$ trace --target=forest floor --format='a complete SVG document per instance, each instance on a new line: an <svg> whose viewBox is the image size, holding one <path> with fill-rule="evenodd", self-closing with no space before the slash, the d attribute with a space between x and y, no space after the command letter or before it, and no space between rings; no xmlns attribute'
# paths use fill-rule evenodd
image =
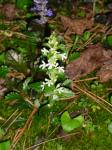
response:
<svg viewBox="0 0 112 150"><path fill-rule="evenodd" d="M16 0L4 1L0 0L0 150L82 150L112 150L112 4L109 0L95 1L83 1L63 0L57 1L49 0L49 2L42 1L22 0L22 2Z"/></svg>

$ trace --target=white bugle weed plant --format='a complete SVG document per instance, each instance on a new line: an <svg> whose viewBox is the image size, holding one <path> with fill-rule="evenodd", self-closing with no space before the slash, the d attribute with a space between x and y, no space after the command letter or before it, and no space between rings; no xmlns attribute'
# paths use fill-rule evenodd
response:
<svg viewBox="0 0 112 150"><path fill-rule="evenodd" d="M43 91L45 96L48 97L50 102L54 102L55 100L59 100L61 96L62 97L65 96L65 98L71 96L75 95L74 94L71 90L68 89L63 86L63 83L59 82L58 81L59 76L64 76L64 62L66 61L67 57L67 50L64 44L61 44L58 39L60 38L54 33L53 32L49 38L48 37L48 42L46 44L47 49L45 47L41 50L43 58L41 65L38 67L41 68L43 70L45 70L48 77L49 78L45 78L41 85L42 91ZM44 61L44 58L48 59L46 60L48 61Z"/></svg>

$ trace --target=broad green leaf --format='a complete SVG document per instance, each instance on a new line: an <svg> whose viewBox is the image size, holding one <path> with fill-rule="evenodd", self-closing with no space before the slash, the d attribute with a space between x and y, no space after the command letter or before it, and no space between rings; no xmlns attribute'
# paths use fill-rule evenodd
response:
<svg viewBox="0 0 112 150"><path fill-rule="evenodd" d="M72 80L68 79L67 79L63 82L63 86L69 86L72 82Z"/></svg>
<svg viewBox="0 0 112 150"><path fill-rule="evenodd" d="M84 121L84 117L82 116L81 115L72 119L69 114L68 111L66 111L62 114L61 119L61 124L64 131L69 132L75 129L76 128L82 127L80 126L82 125Z"/></svg>
<svg viewBox="0 0 112 150"><path fill-rule="evenodd" d="M21 0L23 1L19 0L16 0L16 7L20 9L26 10L26 8L30 6L32 4L32 0Z"/></svg>
<svg viewBox="0 0 112 150"><path fill-rule="evenodd" d="M85 31L82 38L84 41L87 41L89 38L91 34L89 31Z"/></svg>
<svg viewBox="0 0 112 150"><path fill-rule="evenodd" d="M58 45L59 51L60 49L63 53L67 53L67 49L65 45L66 44L60 44Z"/></svg>
<svg viewBox="0 0 112 150"><path fill-rule="evenodd" d="M44 90L45 94L52 94L55 88L56 87L52 86L45 85L45 86Z"/></svg>
<svg viewBox="0 0 112 150"><path fill-rule="evenodd" d="M69 62L70 62L76 59L80 56L80 53L79 52L76 52L72 53L69 57Z"/></svg>
<svg viewBox="0 0 112 150"><path fill-rule="evenodd" d="M112 46L112 35L111 35L107 37L107 41L106 39L108 45L111 46Z"/></svg>
<svg viewBox="0 0 112 150"><path fill-rule="evenodd" d="M8 139L7 141L1 142L0 145L0 150L10 150L10 141Z"/></svg>
<svg viewBox="0 0 112 150"><path fill-rule="evenodd" d="M0 69L0 77L6 77L7 74L9 70L7 66L1 66Z"/></svg>
<svg viewBox="0 0 112 150"><path fill-rule="evenodd" d="M11 92L9 93L5 96L6 101L7 100L19 100L24 99L16 92Z"/></svg>
<svg viewBox="0 0 112 150"><path fill-rule="evenodd" d="M108 130L111 134L112 132L112 121L108 126Z"/></svg>
<svg viewBox="0 0 112 150"><path fill-rule="evenodd" d="M41 85L43 83L39 82L37 82L29 84L29 86L30 88L35 90L36 91L41 91L42 90Z"/></svg>

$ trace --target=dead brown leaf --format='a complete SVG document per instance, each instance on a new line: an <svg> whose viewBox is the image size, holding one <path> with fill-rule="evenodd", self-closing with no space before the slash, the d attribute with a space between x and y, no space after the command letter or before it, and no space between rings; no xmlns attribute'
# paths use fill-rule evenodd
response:
<svg viewBox="0 0 112 150"><path fill-rule="evenodd" d="M86 19L88 18L80 19L72 19L68 17L64 16L61 16L61 21L63 25L65 31L66 30L67 30L66 35L68 35L72 34L72 33L81 35L84 31L85 29L89 29L93 26L93 22L92 19Z"/></svg>
<svg viewBox="0 0 112 150"><path fill-rule="evenodd" d="M112 79L112 59L111 59L106 62L104 64L101 68L100 71L97 72L97 76L99 77L101 82L106 82L111 79Z"/></svg>
<svg viewBox="0 0 112 150"><path fill-rule="evenodd" d="M100 68L104 63L105 62L111 59L112 59L112 55L110 54L110 50L109 52L104 49L100 44L96 44L98 45L89 45L87 49L81 54L80 58L77 59L73 61L66 66L65 72L68 77L73 80L77 79L84 76L93 71L96 69Z"/></svg>
<svg viewBox="0 0 112 150"><path fill-rule="evenodd" d="M14 78L22 80L25 78L25 75L22 73L14 71L10 72L9 72L7 76L10 78Z"/></svg>
<svg viewBox="0 0 112 150"><path fill-rule="evenodd" d="M10 21L14 19L16 15L17 11L17 10L14 4L6 3L8 4L1 5L0 8L0 13L1 13L7 18L5 19Z"/></svg>

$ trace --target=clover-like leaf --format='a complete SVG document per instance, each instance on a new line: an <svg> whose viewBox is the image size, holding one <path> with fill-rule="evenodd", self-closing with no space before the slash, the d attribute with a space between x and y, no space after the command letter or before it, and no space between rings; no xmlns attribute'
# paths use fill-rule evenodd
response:
<svg viewBox="0 0 112 150"><path fill-rule="evenodd" d="M10 148L10 141L8 140L6 141L4 141L0 143L0 150L9 150Z"/></svg>
<svg viewBox="0 0 112 150"><path fill-rule="evenodd" d="M69 114L68 111L66 111L62 114L61 119L61 125L64 131L69 132L77 128L81 127L81 125L82 125L84 121L84 117L81 115L78 116L72 119Z"/></svg>

